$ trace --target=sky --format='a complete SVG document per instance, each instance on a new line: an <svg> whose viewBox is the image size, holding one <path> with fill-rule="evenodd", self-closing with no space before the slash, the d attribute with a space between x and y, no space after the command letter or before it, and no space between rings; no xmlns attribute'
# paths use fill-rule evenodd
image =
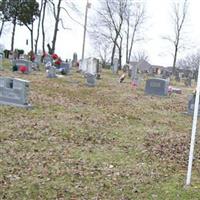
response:
<svg viewBox="0 0 200 200"><path fill-rule="evenodd" d="M162 36L168 35L172 29L170 14L171 5L173 1L182 1L180 0L144 0L146 9L147 20L145 26L144 32L144 36L145 40L136 44L135 45L135 51L145 50L149 57L149 62L156 65L171 66L172 64L173 58L171 54L172 50L172 46L169 42L162 39ZM77 15L72 12L72 15L79 23L73 21L63 14L63 18L68 29L64 30L60 27L58 34L56 48L56 53L60 55L64 59L68 58L72 58L74 52L78 52L78 58L80 58L82 50L84 15L86 3L87 0L73 0L78 4L78 8L81 12ZM200 14L199 10L200 6L200 0L189 0L189 9L184 31L185 43L185 47L179 55L179 58L183 57L189 53L194 52L198 50L200 45L200 22L199 24ZM29 31L25 27L21 27L17 26L16 33L15 48L23 49L27 52L30 48L30 45L28 47L26 44L26 40L30 38ZM9 49L10 48L11 34L11 27L7 25L6 29L4 32L4 34L0 40L0 44L4 44L5 47ZM85 57L96 56L96 53L92 45L91 39L87 33L86 38ZM98 6L98 2L102 0L89 0L91 7L88 11L88 24L92 21L93 17ZM48 16L48 23L46 26L47 42L51 43L53 28L52 19Z"/></svg>

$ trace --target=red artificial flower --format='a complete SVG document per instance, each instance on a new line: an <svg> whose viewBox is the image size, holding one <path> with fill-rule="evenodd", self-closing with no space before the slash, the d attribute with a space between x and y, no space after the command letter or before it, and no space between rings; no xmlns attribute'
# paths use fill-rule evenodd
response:
<svg viewBox="0 0 200 200"><path fill-rule="evenodd" d="M58 55L56 54L52 54L51 56L53 60L54 60L58 59Z"/></svg>
<svg viewBox="0 0 200 200"><path fill-rule="evenodd" d="M61 65L61 61L59 60L58 60L54 63L57 65Z"/></svg>
<svg viewBox="0 0 200 200"><path fill-rule="evenodd" d="M19 66L19 72L20 70L23 74L24 73L28 71L28 67L26 66Z"/></svg>

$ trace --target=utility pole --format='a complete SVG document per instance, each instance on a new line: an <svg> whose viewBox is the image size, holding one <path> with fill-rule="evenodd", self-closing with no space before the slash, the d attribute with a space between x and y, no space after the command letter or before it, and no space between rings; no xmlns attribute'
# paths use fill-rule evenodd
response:
<svg viewBox="0 0 200 200"><path fill-rule="evenodd" d="M88 0L87 1L85 12L85 16L84 31L83 39L82 54L82 61L84 59L85 47L86 32L87 28L87 23L88 9L89 7L90 9L91 5L88 1Z"/></svg>

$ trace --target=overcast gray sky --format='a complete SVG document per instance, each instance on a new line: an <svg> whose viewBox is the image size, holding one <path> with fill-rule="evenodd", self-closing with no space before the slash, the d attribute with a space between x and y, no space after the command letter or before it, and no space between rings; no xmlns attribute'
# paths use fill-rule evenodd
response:
<svg viewBox="0 0 200 200"><path fill-rule="evenodd" d="M170 8L171 3L176 0L146 0L146 7L148 19L145 31L146 40L137 44L136 49L140 50L145 49L149 56L151 64L154 64L168 66L172 65L171 47L169 43L161 39L163 35L170 33L171 29ZM60 28L57 41L56 52L64 59L68 58L72 58L73 52L77 52L80 59L81 55L83 35L83 26L73 22L65 16L66 26L71 29L67 30ZM200 8L200 0L189 0L190 3L188 17L186 23L185 33L186 39L186 47L187 47L184 51L179 57L183 56L188 53L192 51L193 52L199 49L200 43L200 22L199 24L200 14L199 10ZM29 39L30 36L28 31L25 27L21 27L17 26L16 35L15 48L21 48L27 51L29 50L29 46L26 46L26 39ZM86 0L73 0L78 3L81 14L78 16L73 15L82 25L84 22L84 15ZM95 56L95 52L92 47L91 42L89 36L86 39L86 56ZM9 32L4 34L0 42L4 44L6 48L10 49L11 28ZM90 0L92 6L89 10L88 22L92 21L92 16L97 8L98 2L99 0ZM47 40L51 44L51 38L50 36L53 30L51 19L46 27L46 32L48 32Z"/></svg>

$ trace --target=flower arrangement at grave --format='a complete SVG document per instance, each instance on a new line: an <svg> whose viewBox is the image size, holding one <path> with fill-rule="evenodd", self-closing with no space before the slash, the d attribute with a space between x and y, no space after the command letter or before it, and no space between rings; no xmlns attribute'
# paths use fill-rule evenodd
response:
<svg viewBox="0 0 200 200"><path fill-rule="evenodd" d="M61 58L56 54L52 54L51 57L52 57L54 66L59 67L60 67L60 66L62 62Z"/></svg>
<svg viewBox="0 0 200 200"><path fill-rule="evenodd" d="M19 67L19 71L23 73L27 72L28 70L27 66L22 66L24 65L20 66Z"/></svg>

